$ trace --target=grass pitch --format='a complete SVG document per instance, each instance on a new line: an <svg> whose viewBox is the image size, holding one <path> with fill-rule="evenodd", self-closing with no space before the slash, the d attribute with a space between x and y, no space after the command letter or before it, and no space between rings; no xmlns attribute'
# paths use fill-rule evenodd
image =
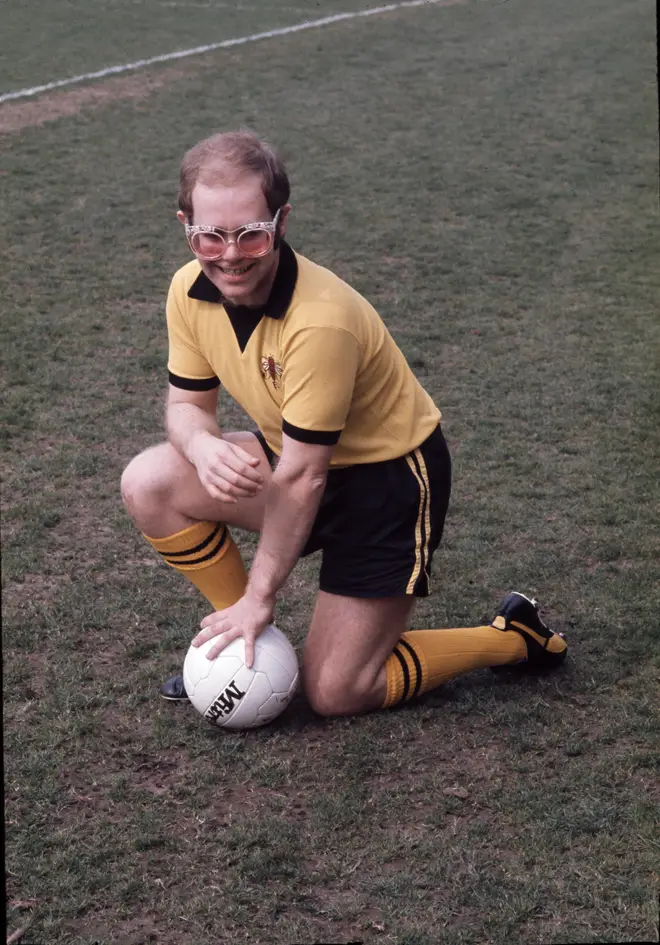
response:
<svg viewBox="0 0 660 945"><path fill-rule="evenodd" d="M658 941L658 531L657 108L651 4L644 2L475 2L409 9L259 43L0 108L5 196L0 212L9 235L4 300L3 525L6 849L9 931L25 928L24 943L212 943L377 942L389 945ZM275 726L239 736L215 731L187 708L163 704L154 694L159 681L176 668L206 607L197 594L156 561L121 509L117 483L125 462L162 435L166 345L163 307L170 275L188 256L174 212L178 160L203 135L246 123L283 147L294 183L291 240L295 248L338 271L373 301L441 410L455 465L455 490L432 597L419 608L414 626L461 626L486 620L511 587L538 595L548 621L568 635L572 654L565 670L543 680L473 674L397 711L335 721L316 720L300 698ZM302 4L127 3L72 5L34 2L12 16L3 80L4 90L360 6L358 2ZM311 612L317 562L298 565L277 614L278 623L299 647ZM223 423L240 429L247 421L231 403L222 402ZM239 535L247 559L255 540Z"/></svg>

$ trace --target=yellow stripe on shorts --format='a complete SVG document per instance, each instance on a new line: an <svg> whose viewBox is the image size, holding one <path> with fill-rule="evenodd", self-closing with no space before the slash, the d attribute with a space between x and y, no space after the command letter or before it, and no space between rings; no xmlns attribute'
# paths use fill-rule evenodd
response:
<svg viewBox="0 0 660 945"><path fill-rule="evenodd" d="M420 488L420 498L418 514L415 531L415 564L406 589L407 594L413 594L415 584L422 570L428 575L426 570L429 552L430 530L430 492L428 475L424 459L420 450L416 449L413 453L405 457L410 469L417 480Z"/></svg>

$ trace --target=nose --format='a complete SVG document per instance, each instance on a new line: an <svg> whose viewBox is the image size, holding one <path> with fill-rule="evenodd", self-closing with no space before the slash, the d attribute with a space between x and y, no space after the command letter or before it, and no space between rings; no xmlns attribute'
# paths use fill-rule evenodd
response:
<svg viewBox="0 0 660 945"><path fill-rule="evenodd" d="M236 241L232 240L226 244L222 258L224 260L232 262L243 257Z"/></svg>

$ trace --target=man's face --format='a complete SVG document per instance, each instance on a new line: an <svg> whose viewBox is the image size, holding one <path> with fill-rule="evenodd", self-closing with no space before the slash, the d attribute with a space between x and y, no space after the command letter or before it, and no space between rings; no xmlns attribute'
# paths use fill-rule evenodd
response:
<svg viewBox="0 0 660 945"><path fill-rule="evenodd" d="M232 231L248 223L272 221L273 216L268 208L259 177L253 174L246 174L229 184L196 184L192 194L193 218L190 223L216 226L226 231ZM227 243L221 258L211 261L198 257L203 270L209 279L231 303L238 305L258 306L266 302L275 277L279 260L279 250L271 249L265 256L254 258L244 256L236 242ZM289 209L288 205L281 211L279 233L283 234L285 218ZM184 223L183 215L179 212L179 217Z"/></svg>

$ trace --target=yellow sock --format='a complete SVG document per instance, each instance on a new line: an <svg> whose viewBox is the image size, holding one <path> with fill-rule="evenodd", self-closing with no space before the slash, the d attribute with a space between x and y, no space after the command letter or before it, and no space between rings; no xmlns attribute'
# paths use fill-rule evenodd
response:
<svg viewBox="0 0 660 945"><path fill-rule="evenodd" d="M382 707L386 708L426 692L455 677L473 670L520 661L527 657L527 649L524 638L518 632L503 632L491 626L482 626L473 628L417 630L404 633L385 663L387 686L386 698Z"/></svg>
<svg viewBox="0 0 660 945"><path fill-rule="evenodd" d="M216 522L198 522L184 530L164 538L152 538L144 536L161 555L166 563L184 574L202 593L217 611L233 605L243 595L247 582L247 575L239 552L226 526Z"/></svg>

